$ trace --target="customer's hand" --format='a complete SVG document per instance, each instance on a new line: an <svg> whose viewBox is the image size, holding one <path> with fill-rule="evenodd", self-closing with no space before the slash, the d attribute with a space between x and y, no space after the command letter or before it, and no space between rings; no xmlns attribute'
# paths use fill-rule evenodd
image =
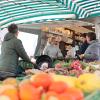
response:
<svg viewBox="0 0 100 100"><path fill-rule="evenodd" d="M36 59L35 58L31 58L31 62L34 64L36 64Z"/></svg>
<svg viewBox="0 0 100 100"><path fill-rule="evenodd" d="M79 55L80 59L83 59L84 58L84 54L80 54L82 55Z"/></svg>

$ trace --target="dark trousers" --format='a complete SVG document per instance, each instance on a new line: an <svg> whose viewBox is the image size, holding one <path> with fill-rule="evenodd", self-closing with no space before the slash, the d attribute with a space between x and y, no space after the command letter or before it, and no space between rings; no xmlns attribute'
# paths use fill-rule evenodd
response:
<svg viewBox="0 0 100 100"><path fill-rule="evenodd" d="M16 73L4 71L0 71L0 80L2 81L7 78L12 77L17 78L15 77L20 77L25 76L24 72L26 71L21 67L19 67L21 66L17 67L17 72Z"/></svg>

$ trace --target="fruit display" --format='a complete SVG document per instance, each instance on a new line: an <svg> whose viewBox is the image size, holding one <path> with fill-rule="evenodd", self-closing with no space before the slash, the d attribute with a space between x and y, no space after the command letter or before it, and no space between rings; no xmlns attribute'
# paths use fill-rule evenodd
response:
<svg viewBox="0 0 100 100"><path fill-rule="evenodd" d="M73 76L77 76L77 77L82 74L84 69L85 69L86 65L82 62L81 62L78 60L75 60L67 62L63 61L60 61L54 65L54 70L56 74L64 75Z"/></svg>
<svg viewBox="0 0 100 100"><path fill-rule="evenodd" d="M20 81L15 78L9 78L3 81L2 82L0 85L0 100L98 100L100 99L100 92L96 92L96 91L100 91L100 77L96 76L95 74L89 73L83 74L78 77L78 78L76 77L60 75L53 74L49 74L41 72L40 73L33 75L27 78L25 78L21 81ZM94 94L94 91L96 95L97 93L96 99L95 99L91 99L89 95L89 98L87 95L85 98L85 93L92 93ZM91 94L92 96L92 98L93 98L93 95Z"/></svg>
<svg viewBox="0 0 100 100"><path fill-rule="evenodd" d="M87 74L80 75L76 81L76 86L82 90L83 91L89 93L94 91L98 89L100 89L100 80L99 76L96 75L91 73L85 73Z"/></svg>
<svg viewBox="0 0 100 100"><path fill-rule="evenodd" d="M58 60L54 62L53 67L44 69L45 70L31 69L26 70L26 74L34 74L42 72L50 73L54 73L60 75L70 76L74 76L79 77L81 74L86 73L94 73L100 75L100 64L92 63L94 62L90 63L86 63L78 60L72 60L74 61L70 60L69 62L63 61L58 61Z"/></svg>
<svg viewBox="0 0 100 100"><path fill-rule="evenodd" d="M26 70L26 72L27 76L23 77L24 78L20 80L16 78L10 78L3 80L5 81L0 81L0 100L100 100L100 64L99 64L95 62L89 63L85 63L78 60L70 60L69 62L63 61L57 61L53 66L53 67L43 70L34 69L30 69Z"/></svg>
<svg viewBox="0 0 100 100"><path fill-rule="evenodd" d="M84 70L85 73L94 73L99 76L100 76L100 62L91 62L89 63L88 63L86 68Z"/></svg>

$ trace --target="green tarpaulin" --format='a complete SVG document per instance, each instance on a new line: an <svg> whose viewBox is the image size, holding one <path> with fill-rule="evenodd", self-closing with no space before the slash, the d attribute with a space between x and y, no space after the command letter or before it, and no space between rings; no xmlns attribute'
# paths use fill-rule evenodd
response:
<svg viewBox="0 0 100 100"><path fill-rule="evenodd" d="M75 14L71 11L70 10L63 6L62 5L61 3L57 3L57 1L55 0L0 0L0 28L2 28L6 27L11 23L18 23L16 24L22 23L33 22L37 22L42 21L40 22L48 21L57 20L61 20L69 18L75 18Z"/></svg>
<svg viewBox="0 0 100 100"><path fill-rule="evenodd" d="M100 16L100 0L55 0L58 2L63 4L61 5L67 6L65 7L72 11L76 14L77 14L79 19L82 18L86 18L91 17Z"/></svg>

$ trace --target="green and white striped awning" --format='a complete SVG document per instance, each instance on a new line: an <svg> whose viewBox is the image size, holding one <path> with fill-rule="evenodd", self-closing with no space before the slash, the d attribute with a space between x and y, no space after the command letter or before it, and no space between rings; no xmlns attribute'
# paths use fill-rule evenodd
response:
<svg viewBox="0 0 100 100"><path fill-rule="evenodd" d="M69 18L75 18L75 14L71 11L67 9L68 8L62 6L62 4L56 2L56 0L49 0L51 1L45 0L0 0L0 28L8 27L7 26L11 23L15 23L17 24L21 23L34 22L44 21L57 20L61 20Z"/></svg>
<svg viewBox="0 0 100 100"><path fill-rule="evenodd" d="M100 16L100 0L56 0L61 3L65 6L70 10L74 12L78 15L78 18L84 18L96 16Z"/></svg>

